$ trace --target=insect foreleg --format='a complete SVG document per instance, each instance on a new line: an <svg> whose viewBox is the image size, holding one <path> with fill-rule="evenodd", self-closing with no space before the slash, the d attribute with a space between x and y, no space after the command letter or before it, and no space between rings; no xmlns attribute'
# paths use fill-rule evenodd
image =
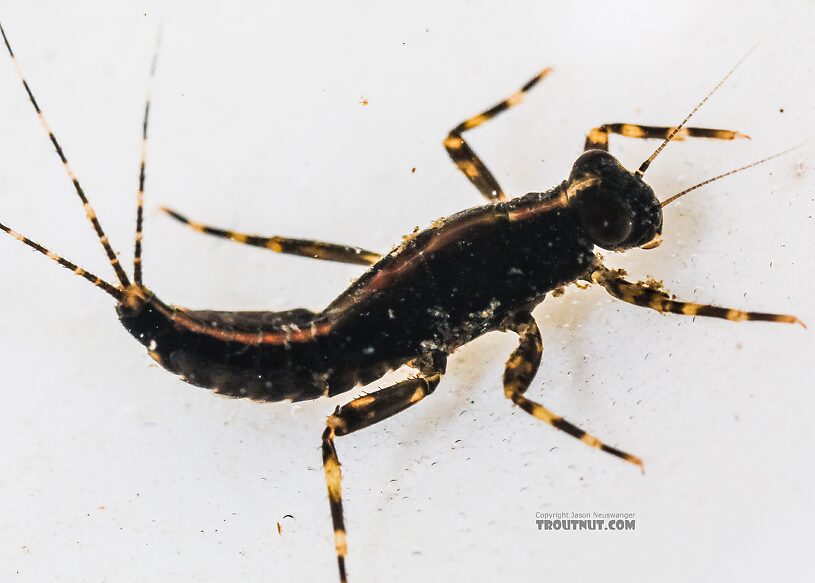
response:
<svg viewBox="0 0 815 583"><path fill-rule="evenodd" d="M507 362L503 379L505 396L515 404L534 417L576 438L590 446L594 447L642 467L642 462L639 458L607 445L596 438L548 409L542 405L528 399L524 395L537 371L542 357L543 345L539 329L533 317L528 313L517 316L514 324L507 327L520 335L519 345L512 354Z"/></svg>
<svg viewBox="0 0 815 583"><path fill-rule="evenodd" d="M524 94L551 72L551 68L546 68L530 80L519 90L508 98L481 113L466 120L451 130L443 143L448 153L457 166L486 199L492 202L505 200L506 196L495 178L461 135L466 131L475 128L504 111L520 103Z"/></svg>
<svg viewBox="0 0 815 583"><path fill-rule="evenodd" d="M243 244L260 247L279 253L290 254L323 260L363 265L371 265L375 263L381 258L380 254L357 247L311 240L287 238L276 236L264 236L252 235L226 230L192 221L179 213L167 208L161 208L165 213L196 231L231 240Z"/></svg>
<svg viewBox="0 0 815 583"><path fill-rule="evenodd" d="M585 141L584 150L597 149L608 151L608 145L609 135L613 133L626 137L645 139L665 139L674 129L673 127L649 126L621 123L605 124L592 129L588 134ZM673 137L673 141L680 141L688 137L694 137L727 140L733 140L739 138L750 138L745 134L732 130L690 127L683 127Z"/></svg>
<svg viewBox="0 0 815 583"><path fill-rule="evenodd" d="M423 371L421 376L401 382L368 395L361 396L338 408L328 419L326 428L322 438L322 453L332 519L340 579L342 583L347 583L345 560L347 553L346 534L342 504L341 485L341 470L334 442L335 437L346 435L375 424L396 414L417 403L434 391L439 382L444 371L444 362L437 362L432 370Z"/></svg>
<svg viewBox="0 0 815 583"><path fill-rule="evenodd" d="M593 272L591 276L592 281L602 286L613 296L628 303L653 309L659 312L680 314L694 316L704 316L724 319L734 321L744 321L748 320L803 324L797 317L788 315L746 311L703 304L673 300L665 292L648 286L641 282L633 283L624 279L620 271L601 268Z"/></svg>

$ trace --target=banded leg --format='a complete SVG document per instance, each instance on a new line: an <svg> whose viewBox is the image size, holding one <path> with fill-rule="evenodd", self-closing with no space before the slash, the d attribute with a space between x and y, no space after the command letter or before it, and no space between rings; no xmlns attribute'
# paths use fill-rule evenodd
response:
<svg viewBox="0 0 815 583"><path fill-rule="evenodd" d="M605 124L591 130L588 134L585 141L584 150L597 149L608 151L608 141L611 133L627 137L646 139L665 139L675 127L648 126L620 123L613 124ZM673 136L672 140L681 141L689 137L707 138L725 140L733 140L739 138L750 138L745 134L731 130L691 127L683 127Z"/></svg>
<svg viewBox="0 0 815 583"><path fill-rule="evenodd" d="M347 546L341 492L341 467L334 443L335 437L344 436L384 420L414 405L433 392L440 381L444 366L443 362L435 371L424 372L421 376L401 382L368 395L362 396L337 409L327 420L327 426L322 437L322 455L333 525L335 546L341 583L347 583L345 560L347 553Z"/></svg>
<svg viewBox="0 0 815 583"><path fill-rule="evenodd" d="M624 272L603 268L593 271L591 277L592 281L602 286L613 296L628 303L653 309L662 313L670 313L694 316L704 316L724 319L732 321L765 321L797 324L806 327L797 317L789 315L744 311L716 306L673 300L665 292L649 287L641 282L633 283L626 280L622 277Z"/></svg>
<svg viewBox="0 0 815 583"><path fill-rule="evenodd" d="M240 243L264 248L279 253L290 254L323 260L363 265L372 265L382 258L380 254L357 247L323 242L312 240L294 239L275 236L266 237L225 230L191 221L186 217L168 208L161 208L165 213L196 231L231 240Z"/></svg>
<svg viewBox="0 0 815 583"><path fill-rule="evenodd" d="M551 72L552 68L546 68L530 80L519 90L508 98L481 113L466 120L451 130L443 143L448 153L457 166L486 199L493 202L505 200L506 196L495 178L461 135L466 131L475 128L504 111L520 103L525 93L534 87L537 83Z"/></svg>
<svg viewBox="0 0 815 583"><path fill-rule="evenodd" d="M537 325L532 315L527 313L517 317L515 321L508 329L515 331L519 336L519 345L507 361L503 380L505 396L522 409L534 417L576 438L590 446L599 449L643 468L643 462L637 457L605 444L596 438L540 404L527 399L524 395L536 373L540 364L543 348L542 339Z"/></svg>

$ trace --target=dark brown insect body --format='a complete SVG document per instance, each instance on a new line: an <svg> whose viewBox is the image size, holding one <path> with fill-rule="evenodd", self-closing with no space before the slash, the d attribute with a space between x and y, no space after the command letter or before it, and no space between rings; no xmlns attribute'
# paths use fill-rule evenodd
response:
<svg viewBox="0 0 815 583"><path fill-rule="evenodd" d="M472 209L438 221L433 227L413 235L391 253L382 258L323 311L294 310L280 313L257 312L245 313L181 310L169 307L144 288L132 288L118 309L122 323L165 368L191 382L232 396L275 401L286 399L299 400L339 394L357 385L366 384L405 363L438 361L460 346L489 331L505 327L507 319L520 310L531 310L549 291L580 278L588 279L595 266L594 243L583 230L574 205L569 205L568 182L549 191Z"/></svg>
<svg viewBox="0 0 815 583"><path fill-rule="evenodd" d="M265 401L300 400L336 395L373 381L405 363L419 371L417 376L352 400L329 416L321 443L341 581L346 581L345 560L347 548L342 506L340 467L334 439L376 423L415 404L434 391L446 369L446 359L455 349L492 330L516 331L520 343L507 362L503 383L505 396L529 414L593 446L641 467L640 459L606 444L524 395L541 363L542 340L531 311L550 292L579 281L601 285L617 299L663 312L744 320L801 323L793 316L748 312L678 301L647 284L626 281L622 272L605 269L595 247L618 252L637 247L649 249L659 245L663 222L662 207L697 187L693 187L660 203L642 175L671 138L692 136L731 140L744 135L728 130L684 127L690 115L676 128L609 123L589 131L584 154L577 159L567 180L548 191L507 200L499 184L463 138L464 133L520 102L523 94L550 72L547 68L509 98L454 128L443 143L454 162L489 203L437 221L428 229L412 234L386 256L355 247L308 240L252 236L194 223L173 211L166 211L195 230L284 253L364 265L371 267L321 312L298 309L281 312L234 312L190 310L165 304L142 283L141 249L145 158L141 159L133 282L124 271L65 156L22 75L21 80L69 176L115 272L117 284L107 282L2 224L0 228L115 297L121 323L164 368L189 382L226 395ZM663 144L634 173L626 169L607 150L609 133L639 138L662 138ZM15 58L4 31L0 28L10 56ZM144 120L144 141L147 135L148 100Z"/></svg>

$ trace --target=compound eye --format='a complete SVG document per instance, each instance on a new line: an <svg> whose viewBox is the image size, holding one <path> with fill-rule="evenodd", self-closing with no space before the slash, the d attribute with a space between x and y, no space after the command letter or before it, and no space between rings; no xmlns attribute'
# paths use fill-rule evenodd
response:
<svg viewBox="0 0 815 583"><path fill-rule="evenodd" d="M590 237L601 247L611 249L625 242L631 234L634 226L632 211L628 206L615 199L603 197L592 197L583 204L580 213L583 226Z"/></svg>

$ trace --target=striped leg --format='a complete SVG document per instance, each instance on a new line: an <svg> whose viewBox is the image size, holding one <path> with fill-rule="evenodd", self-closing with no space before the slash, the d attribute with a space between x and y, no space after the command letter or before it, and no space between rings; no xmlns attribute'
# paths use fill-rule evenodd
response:
<svg viewBox="0 0 815 583"><path fill-rule="evenodd" d="M627 137L646 139L665 139L676 128L672 127L648 126L620 123L605 124L591 130L588 134L584 146L584 150L597 149L608 151L608 145L609 135L613 133ZM676 141L681 141L688 137L710 138L724 140L733 140L739 138L750 138L745 134L733 130L689 127L683 127L671 138Z"/></svg>
<svg viewBox="0 0 815 583"><path fill-rule="evenodd" d="M508 98L483 112L466 120L451 130L443 143L448 153L457 166L484 197L491 201L498 201L505 200L506 196L495 178L461 135L466 131L475 128L504 111L520 103L524 94L532 88L552 71L547 67L530 80L519 90Z"/></svg>
<svg viewBox="0 0 815 583"><path fill-rule="evenodd" d="M424 372L421 376L401 382L368 395L361 396L339 408L327 419L327 426L322 437L322 448L323 466L326 478L340 579L341 583L347 583L345 560L347 553L346 531L344 521L341 490L341 470L334 442L335 437L347 435L395 415L420 401L433 392L440 380L444 367L443 362L437 370Z"/></svg>
<svg viewBox="0 0 815 583"><path fill-rule="evenodd" d="M541 405L528 399L524 395L539 367L543 349L542 339L537 325L532 315L527 313L518 316L513 324L507 328L514 331L520 336L519 345L507 361L503 380L505 396L522 409L534 417L576 438L590 446L599 449L643 468L643 463L639 458L605 444L598 439Z"/></svg>
<svg viewBox="0 0 815 583"><path fill-rule="evenodd" d="M653 309L659 312L719 318L734 321L766 321L784 323L793 323L806 327L796 316L787 315L744 311L708 305L673 300L665 292L650 287L643 283L633 283L624 279L622 271L602 268L593 272L591 276L592 281L602 286L613 296L628 303Z"/></svg>
<svg viewBox="0 0 815 583"><path fill-rule="evenodd" d="M264 248L279 253L290 254L323 260L363 265L371 265L375 263L381 258L380 254L357 247L323 242L312 240L294 239L275 236L266 237L225 230L191 221L186 217L168 208L161 208L167 214L196 231L231 240L240 243Z"/></svg>

